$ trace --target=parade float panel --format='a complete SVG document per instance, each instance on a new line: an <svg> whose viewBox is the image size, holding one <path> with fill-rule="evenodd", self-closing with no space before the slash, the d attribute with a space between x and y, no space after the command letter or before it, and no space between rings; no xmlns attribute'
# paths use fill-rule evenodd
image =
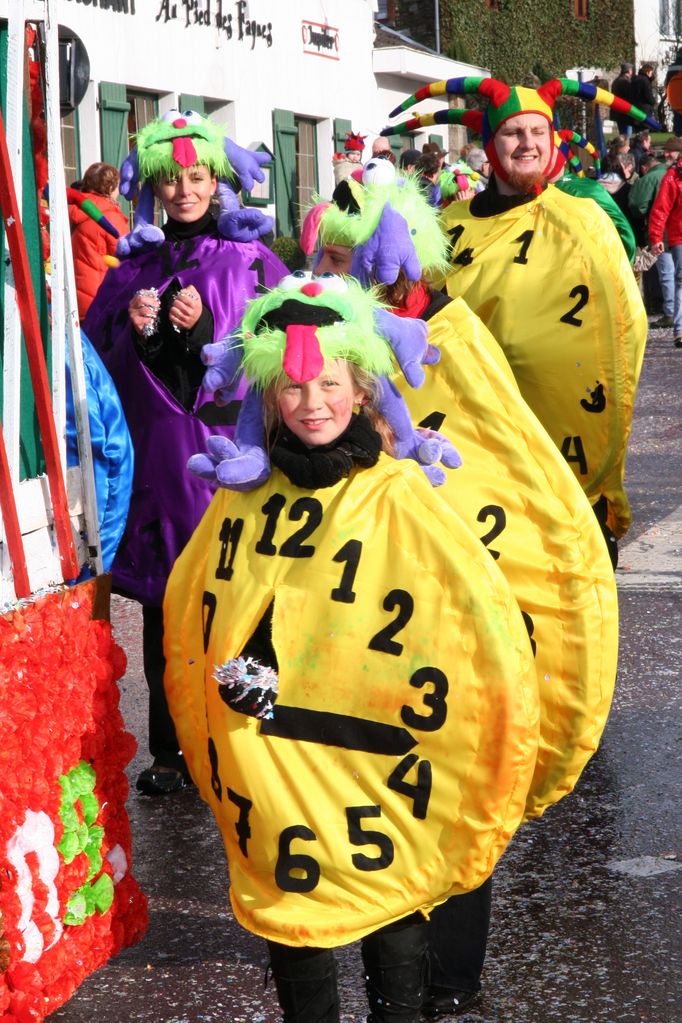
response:
<svg viewBox="0 0 682 1023"><path fill-rule="evenodd" d="M490 331L462 299L455 299L429 319L429 341L440 349L441 357L437 365L425 367L426 381L420 389L410 389L399 375L394 378L416 422L443 433L458 448L464 464L455 472L450 472L438 492L476 534L511 585L530 634L537 673L541 718L538 758L527 799L526 816L535 817L571 790L596 748L607 719L615 684L618 643L618 612L615 580L603 536L588 500L555 445L520 394L506 360Z"/></svg>
<svg viewBox="0 0 682 1023"><path fill-rule="evenodd" d="M125 807L128 785L124 770L135 750L135 739L126 732L120 715L117 682L125 670L125 656L114 640L108 619L109 579L96 571L101 563L97 519L81 513L83 496L90 486L84 475L91 453L83 450L69 489L65 471L65 347L54 342L69 335L74 404L86 416L77 315L68 329L55 325L55 277L51 279L52 317L48 323L35 177L30 137L16 114L23 82L24 24L15 16L8 29L0 31L0 88L9 131L0 117L0 190L3 256L3 430L0 434L0 478L2 595L0 617L0 1013L7 1023L36 1023L65 1002L84 978L144 932L147 922L146 901L131 873L131 833ZM68 251L68 230L57 215L52 221L50 239L57 264ZM60 287L62 308L73 309L68 269ZM79 444L88 432L78 429ZM62 166L57 152L52 164Z"/></svg>
<svg viewBox="0 0 682 1023"><path fill-rule="evenodd" d="M231 901L238 920L253 933L287 944L334 947L480 884L490 874L522 818L537 753L537 689L526 627L506 580L473 533L442 500L416 465L382 456L376 466L313 493L297 489L276 469L268 482L248 495L219 490L170 577L165 602L166 691L181 745L193 777L217 819L229 859ZM258 718L236 705L220 681L219 667L240 654L272 604L272 641L278 666L279 690L271 717Z"/></svg>

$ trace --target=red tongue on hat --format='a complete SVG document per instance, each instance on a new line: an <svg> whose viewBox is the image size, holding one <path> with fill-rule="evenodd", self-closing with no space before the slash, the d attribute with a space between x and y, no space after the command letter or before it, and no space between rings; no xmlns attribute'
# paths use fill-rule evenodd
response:
<svg viewBox="0 0 682 1023"><path fill-rule="evenodd" d="M186 136L180 136L172 139L173 149L173 160L180 166L187 168L196 165L198 158L194 145L191 138Z"/></svg>
<svg viewBox="0 0 682 1023"><path fill-rule="evenodd" d="M317 326L309 324L290 324L286 329L286 346L283 361L283 369L289 378L297 383L303 383L315 379L323 370L324 362L316 332Z"/></svg>

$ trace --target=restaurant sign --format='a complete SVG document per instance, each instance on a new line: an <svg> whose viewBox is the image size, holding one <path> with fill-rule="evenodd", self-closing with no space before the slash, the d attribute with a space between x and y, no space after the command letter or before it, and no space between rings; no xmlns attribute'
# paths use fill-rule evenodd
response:
<svg viewBox="0 0 682 1023"><path fill-rule="evenodd" d="M339 61L340 41L339 29L326 24L322 24L308 20L302 20L301 28L304 53Z"/></svg>

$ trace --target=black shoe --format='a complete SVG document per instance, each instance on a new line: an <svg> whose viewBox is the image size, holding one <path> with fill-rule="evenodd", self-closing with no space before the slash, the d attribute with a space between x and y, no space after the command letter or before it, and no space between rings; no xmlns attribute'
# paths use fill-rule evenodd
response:
<svg viewBox="0 0 682 1023"><path fill-rule="evenodd" d="M674 347L678 348L682 348L682 335L676 335L674 338Z"/></svg>
<svg viewBox="0 0 682 1023"><path fill-rule="evenodd" d="M461 1014L467 1011L479 997L479 991L465 991L440 988L432 988L427 992L422 1009L423 1015L428 1019L436 1019L442 1017Z"/></svg>
<svg viewBox="0 0 682 1023"><path fill-rule="evenodd" d="M187 774L183 771L172 767L153 765L140 773L137 779L136 786L137 790L147 795L166 795L180 790L190 784Z"/></svg>
<svg viewBox="0 0 682 1023"><path fill-rule="evenodd" d="M652 322L650 325L653 328L659 329L664 328L669 328L673 326L673 319L669 316L664 315L657 320Z"/></svg>

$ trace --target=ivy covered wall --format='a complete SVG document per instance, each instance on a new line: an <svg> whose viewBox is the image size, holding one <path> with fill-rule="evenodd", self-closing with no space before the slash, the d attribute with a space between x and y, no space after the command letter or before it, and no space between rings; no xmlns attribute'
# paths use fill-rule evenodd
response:
<svg viewBox="0 0 682 1023"><path fill-rule="evenodd" d="M490 69L493 76L512 82L520 82L532 72L542 79L562 74L570 67L597 67L617 69L622 61L635 61L633 0L587 0L587 19L576 19L574 0L499 0L497 10L488 6L487 0L440 0L440 23L441 51L449 56ZM433 4L424 0L395 0L395 27L411 34L416 41L434 47L435 23Z"/></svg>

